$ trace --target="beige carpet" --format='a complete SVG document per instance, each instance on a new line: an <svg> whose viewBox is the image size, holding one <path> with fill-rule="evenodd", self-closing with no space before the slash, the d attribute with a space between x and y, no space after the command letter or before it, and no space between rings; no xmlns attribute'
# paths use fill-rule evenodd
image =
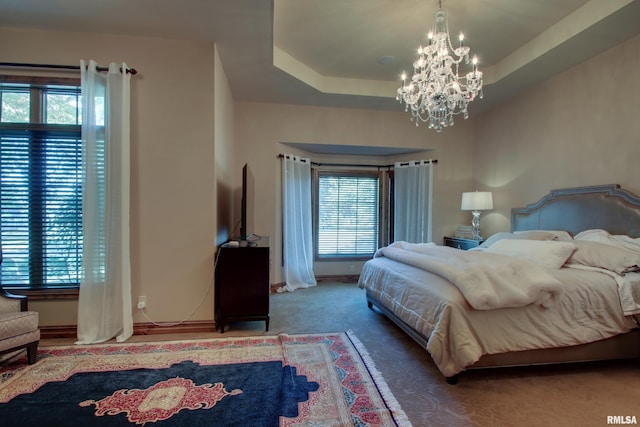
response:
<svg viewBox="0 0 640 427"><path fill-rule="evenodd" d="M607 416L635 416L640 423L640 362L636 361L489 370L471 371L461 374L459 383L454 386L447 384L426 352L379 312L367 308L364 292L352 283L323 283L316 287L298 290L292 293L273 294L271 298L271 322L269 334L288 333L316 333L352 330L364 345L401 406L415 427L443 426L607 426ZM264 335L264 322L247 322L230 325L222 336ZM159 336L134 336L135 340L175 339L175 335ZM60 344L61 340L45 340L43 344ZM198 335L198 337L216 337L220 333Z"/></svg>

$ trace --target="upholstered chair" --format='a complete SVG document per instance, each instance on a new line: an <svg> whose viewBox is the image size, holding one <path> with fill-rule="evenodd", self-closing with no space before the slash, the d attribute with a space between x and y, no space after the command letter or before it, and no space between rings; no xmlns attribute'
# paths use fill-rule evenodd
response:
<svg viewBox="0 0 640 427"><path fill-rule="evenodd" d="M38 313L33 311L28 311L27 297L10 294L3 289L0 282L0 354L8 353L27 348L27 359L29 364L35 363L37 355L37 349L40 337L40 331L38 327ZM2 262L2 253L0 248L0 269Z"/></svg>

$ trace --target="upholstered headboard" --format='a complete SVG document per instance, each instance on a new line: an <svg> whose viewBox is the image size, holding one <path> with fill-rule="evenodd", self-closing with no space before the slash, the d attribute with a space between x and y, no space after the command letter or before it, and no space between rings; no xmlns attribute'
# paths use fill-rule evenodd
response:
<svg viewBox="0 0 640 427"><path fill-rule="evenodd" d="M622 189L616 184L606 185L571 188L553 190L538 201L523 208L512 208L511 213L511 231L540 229L569 231L572 235L588 229L603 229L608 231L612 234L622 234L640 238L640 197Z"/></svg>

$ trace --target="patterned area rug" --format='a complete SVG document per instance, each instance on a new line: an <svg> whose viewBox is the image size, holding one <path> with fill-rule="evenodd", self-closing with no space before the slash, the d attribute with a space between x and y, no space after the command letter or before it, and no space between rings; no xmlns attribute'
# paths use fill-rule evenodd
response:
<svg viewBox="0 0 640 427"><path fill-rule="evenodd" d="M39 350L37 364L26 366L24 357L0 364L0 418L3 426L120 426L139 425L162 426L364 426L410 426L410 423L374 366L361 343L350 332L345 333L228 338L192 341L81 346L45 347Z"/></svg>

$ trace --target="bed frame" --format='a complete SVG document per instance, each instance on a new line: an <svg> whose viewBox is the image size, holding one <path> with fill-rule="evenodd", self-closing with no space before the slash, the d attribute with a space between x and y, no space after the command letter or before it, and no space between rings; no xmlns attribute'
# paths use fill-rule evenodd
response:
<svg viewBox="0 0 640 427"><path fill-rule="evenodd" d="M593 229L604 229L613 234L624 234L635 238L640 236L640 198L616 184L553 190L538 201L523 208L515 208L511 210L511 231L536 230L565 230L574 235L584 230ZM592 343L566 347L509 352L482 356L479 361L466 369L521 366L640 358L640 329L635 329L628 333ZM367 304L370 309L375 306L418 343L426 348L428 338L413 329L396 316L377 299L367 291ZM457 383L458 375L446 378L449 384Z"/></svg>

